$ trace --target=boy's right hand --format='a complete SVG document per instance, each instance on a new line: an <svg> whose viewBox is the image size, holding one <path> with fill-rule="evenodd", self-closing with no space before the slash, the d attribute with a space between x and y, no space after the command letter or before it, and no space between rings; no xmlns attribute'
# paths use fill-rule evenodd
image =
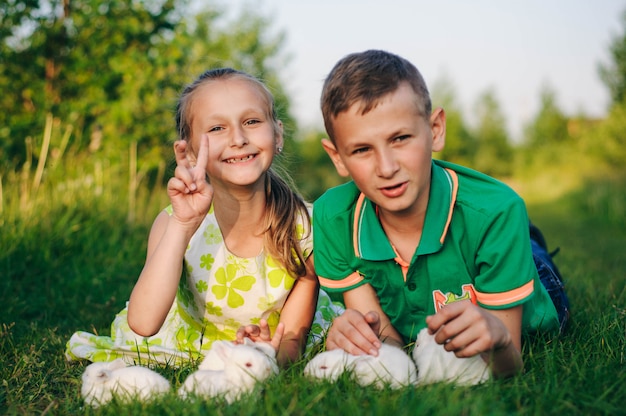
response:
<svg viewBox="0 0 626 416"><path fill-rule="evenodd" d="M377 335L380 330L380 318L378 313L371 311L364 315L358 311L353 309L348 309L340 316L335 318L327 336L326 345L327 350L338 349L342 349L351 354L356 355L370 355L377 356L381 343Z"/></svg>
<svg viewBox="0 0 626 416"><path fill-rule="evenodd" d="M209 142L207 134L202 134L200 146L196 159L196 164L192 165L188 156L189 148L189 142L182 140L175 141L174 148L177 166L173 177L169 180L167 188L173 210L173 218L183 225L191 225L197 227L204 218L210 207L213 196L213 189L206 179L207 171Z"/></svg>

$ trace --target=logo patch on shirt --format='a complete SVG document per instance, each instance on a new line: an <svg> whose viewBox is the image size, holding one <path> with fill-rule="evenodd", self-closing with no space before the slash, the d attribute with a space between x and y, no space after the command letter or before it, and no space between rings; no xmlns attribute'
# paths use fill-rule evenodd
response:
<svg viewBox="0 0 626 416"><path fill-rule="evenodd" d="M440 290L433 291L433 297L435 312L437 312L444 306L451 303L463 300L469 300L473 303L477 305L476 294L472 284L466 284L462 285L461 292L461 296L451 292L444 293Z"/></svg>

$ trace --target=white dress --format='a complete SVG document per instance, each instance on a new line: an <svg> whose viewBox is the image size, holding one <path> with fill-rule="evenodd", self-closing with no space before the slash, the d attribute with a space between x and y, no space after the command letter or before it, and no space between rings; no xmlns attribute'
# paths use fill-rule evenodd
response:
<svg viewBox="0 0 626 416"><path fill-rule="evenodd" d="M234 340L237 329L242 325L257 324L261 318L266 319L273 333L279 321L281 310L296 280L270 256L263 252L253 258L243 258L230 253L225 244L212 208L192 238L185 253L184 270L174 302L160 331L151 337L141 337L130 329L127 322L127 305L115 318L111 326L111 336L99 336L81 331L74 333L67 344L65 355L68 360L85 359L92 361L110 361L121 357L130 363L143 364L155 362L178 366L187 360L200 358L215 340ZM334 318L342 312L342 307L332 303L326 292L320 291L314 322L308 340L307 349L320 340ZM305 259L312 253L312 236L308 219L301 217L298 223L297 231ZM171 215L171 206L165 210Z"/></svg>

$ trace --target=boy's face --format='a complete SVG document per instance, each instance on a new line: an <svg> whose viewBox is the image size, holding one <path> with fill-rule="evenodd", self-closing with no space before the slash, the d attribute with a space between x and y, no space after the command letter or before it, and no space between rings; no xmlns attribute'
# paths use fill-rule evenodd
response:
<svg viewBox="0 0 626 416"><path fill-rule="evenodd" d="M323 146L333 161L339 174L343 176L351 176L358 188L379 207L381 215L405 216L410 215L424 215L427 206L430 183L432 151L442 151L445 141L445 116L442 109L435 110L428 120L422 115L418 106L419 99L408 83L402 83L395 91L382 98L377 106L365 114L361 114L358 101L346 111L339 114L333 121L335 136L335 144L328 140L323 140Z"/></svg>

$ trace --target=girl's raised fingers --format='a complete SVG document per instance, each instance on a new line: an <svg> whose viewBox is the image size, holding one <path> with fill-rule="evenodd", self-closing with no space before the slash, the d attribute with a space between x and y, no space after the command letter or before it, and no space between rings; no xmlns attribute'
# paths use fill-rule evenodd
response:
<svg viewBox="0 0 626 416"><path fill-rule="evenodd" d="M184 168L189 169L190 167L190 163L187 157L187 142L183 140L177 140L174 144L174 149L176 162L177 166L180 166Z"/></svg>
<svg viewBox="0 0 626 416"><path fill-rule="evenodd" d="M189 191L194 191L198 188L192 175L192 171L190 169L180 165L175 168L174 177L180 180L184 184L187 189L184 193L189 193Z"/></svg>
<svg viewBox="0 0 626 416"><path fill-rule="evenodd" d="M209 139L207 134L202 134L200 142L200 146L196 160L196 167L198 167L198 171L201 172L202 178L200 179L204 179L208 162L209 144Z"/></svg>
<svg viewBox="0 0 626 416"><path fill-rule="evenodd" d="M187 185L180 179L176 177L172 177L168 182L167 186L168 190L173 190L178 192L179 193L184 194L188 194L190 191Z"/></svg>

